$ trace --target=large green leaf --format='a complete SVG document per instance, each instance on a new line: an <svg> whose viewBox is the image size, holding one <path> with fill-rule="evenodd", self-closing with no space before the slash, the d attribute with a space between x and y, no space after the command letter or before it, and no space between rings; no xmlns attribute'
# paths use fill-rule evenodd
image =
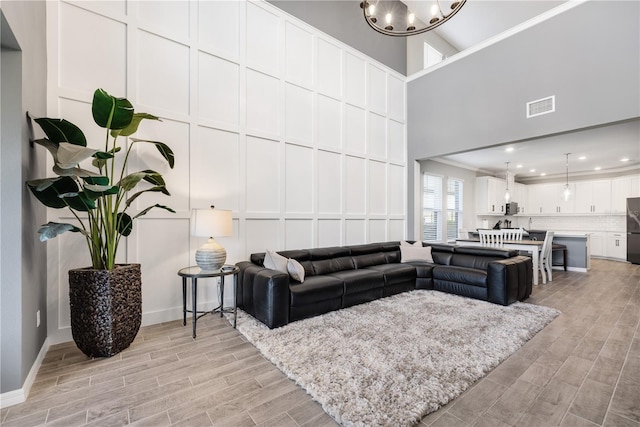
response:
<svg viewBox="0 0 640 427"><path fill-rule="evenodd" d="M132 218L134 219L138 218L147 214L150 210L154 208L158 208L166 210L170 212L175 213L176 212L172 209L166 206L158 204L155 204L155 205L148 207L140 212Z"/></svg>
<svg viewBox="0 0 640 427"><path fill-rule="evenodd" d="M134 194L127 200L126 205L127 207L130 206L133 201L142 194L148 192L162 192L163 194L170 195L164 186L155 186L157 187L152 187L138 192Z"/></svg>
<svg viewBox="0 0 640 427"><path fill-rule="evenodd" d="M79 192L75 193L71 193L61 194L60 197L62 199L68 204L70 208L79 211L85 212L96 208L95 202L84 192Z"/></svg>
<svg viewBox="0 0 640 427"><path fill-rule="evenodd" d="M49 222L38 229L39 236L39 240L42 242L54 238L63 233L68 231L75 232L79 232L86 235L87 233L81 229L71 224L65 223L61 223Z"/></svg>
<svg viewBox="0 0 640 427"><path fill-rule="evenodd" d="M117 194L119 190L119 186L113 186L107 185L107 186L87 184L84 187L84 192L90 199L94 200L98 198L103 196Z"/></svg>
<svg viewBox="0 0 640 427"><path fill-rule="evenodd" d="M175 156L171 148L164 143L157 141L145 140L134 138L130 138L134 143L141 142L151 143L155 145L158 150L161 154L167 161L171 169L174 167L175 160Z"/></svg>
<svg viewBox="0 0 640 427"><path fill-rule="evenodd" d="M117 98L109 94L102 89L97 89L94 93L92 108L92 112L94 120L100 127L111 129L124 129L130 124L133 118L134 112L132 104L125 98Z"/></svg>
<svg viewBox="0 0 640 427"><path fill-rule="evenodd" d="M129 191L135 187L148 173L142 172L135 172L123 178L118 184L125 191Z"/></svg>
<svg viewBox="0 0 640 427"><path fill-rule="evenodd" d="M126 128L119 130L111 130L111 137L124 136L129 136L137 132L139 126L142 120L146 119L151 120L156 120L160 121L159 117L146 113L134 113L133 118L130 124Z"/></svg>
<svg viewBox="0 0 640 427"><path fill-rule="evenodd" d="M133 226L133 221L131 217L127 214L123 212L117 213L117 229L120 234L126 237L131 233Z"/></svg>
<svg viewBox="0 0 640 427"><path fill-rule="evenodd" d="M67 142L74 145L85 146L87 145L86 139L82 131L74 124L64 119L38 118L36 122L51 141L56 144L63 142Z"/></svg>
<svg viewBox="0 0 640 427"><path fill-rule="evenodd" d="M91 157L99 151L98 150L67 143L60 143L57 153L58 161L58 166L63 169L68 169L76 167L81 162Z"/></svg>
<svg viewBox="0 0 640 427"><path fill-rule="evenodd" d="M58 163L58 159L57 155L58 147L59 144L53 142L46 138L35 140L33 142L46 148L51 154L54 161L54 163Z"/></svg>
<svg viewBox="0 0 640 427"><path fill-rule="evenodd" d="M96 176L94 177L84 177L82 178L85 183L89 184L105 186L108 186L110 181L109 182L109 177L105 176Z"/></svg>
<svg viewBox="0 0 640 427"><path fill-rule="evenodd" d="M79 190L78 186L72 178L68 177L60 177L56 178L51 178L35 180L27 182L28 187L37 199L46 206L49 207L58 209L67 207L66 200L60 197L61 194L77 193Z"/></svg>
<svg viewBox="0 0 640 427"><path fill-rule="evenodd" d="M56 174L60 176L77 177L82 177L80 178L88 177L99 176L99 174L94 172L76 167L68 169L64 169L58 166L59 165L54 165L52 169Z"/></svg>

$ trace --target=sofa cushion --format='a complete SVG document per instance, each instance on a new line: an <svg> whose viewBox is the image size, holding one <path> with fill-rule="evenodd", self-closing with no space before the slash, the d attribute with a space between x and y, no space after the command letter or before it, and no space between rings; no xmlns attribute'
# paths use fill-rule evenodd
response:
<svg viewBox="0 0 640 427"><path fill-rule="evenodd" d="M344 292L344 282L339 279L327 275L323 276L316 276L308 277L304 283L290 283L291 306L300 306L313 304L319 301L341 298Z"/></svg>
<svg viewBox="0 0 640 427"><path fill-rule="evenodd" d="M416 277L416 269L413 265L405 264L383 264L379 265L373 265L366 268L384 273L385 286L389 286L408 281L415 281Z"/></svg>
<svg viewBox="0 0 640 427"><path fill-rule="evenodd" d="M314 261L312 263L315 275L321 275L333 273L345 270L351 270L355 269L355 265L351 256L347 256L343 257L329 259L325 259Z"/></svg>
<svg viewBox="0 0 640 427"><path fill-rule="evenodd" d="M264 260L264 267L282 272L288 274L287 265L287 258L271 250L266 250Z"/></svg>
<svg viewBox="0 0 640 427"><path fill-rule="evenodd" d="M445 281L471 285L486 288L487 284L487 274L486 270L480 270L471 268L455 266L440 266L436 265L433 269L433 275L434 281L442 280Z"/></svg>
<svg viewBox="0 0 640 427"><path fill-rule="evenodd" d="M383 287L385 282L383 272L367 269L354 270L348 270L332 273L328 276L341 280L344 284L345 295L361 292Z"/></svg>
<svg viewBox="0 0 640 427"><path fill-rule="evenodd" d="M359 269L382 264L387 264L387 260L384 253L380 252L376 253L353 256L353 260L354 262L355 268Z"/></svg>
<svg viewBox="0 0 640 427"><path fill-rule="evenodd" d="M422 246L422 242L416 242L412 245L405 242L402 242L400 246L401 258L401 262L405 263L412 261L419 261L434 262L431 254L431 246L425 246L427 247Z"/></svg>
<svg viewBox="0 0 640 427"><path fill-rule="evenodd" d="M433 278L433 269L436 264L430 263L423 261L416 261L407 263L407 265L410 265L416 268L416 278Z"/></svg>

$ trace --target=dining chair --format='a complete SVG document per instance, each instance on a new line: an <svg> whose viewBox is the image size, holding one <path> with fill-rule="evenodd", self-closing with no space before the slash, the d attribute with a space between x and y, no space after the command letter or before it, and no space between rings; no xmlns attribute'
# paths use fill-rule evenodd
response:
<svg viewBox="0 0 640 427"><path fill-rule="evenodd" d="M503 229L504 240L522 240L523 233L523 229L521 228L517 228L519 229Z"/></svg>
<svg viewBox="0 0 640 427"><path fill-rule="evenodd" d="M539 258L539 269L541 273L542 277L542 282L544 285L547 281L547 275L549 281L552 281L552 250L554 231L546 231L545 238L541 250Z"/></svg>
<svg viewBox="0 0 640 427"><path fill-rule="evenodd" d="M497 247L502 247L504 239L502 230L486 230L480 229L479 232L480 241L482 246Z"/></svg>

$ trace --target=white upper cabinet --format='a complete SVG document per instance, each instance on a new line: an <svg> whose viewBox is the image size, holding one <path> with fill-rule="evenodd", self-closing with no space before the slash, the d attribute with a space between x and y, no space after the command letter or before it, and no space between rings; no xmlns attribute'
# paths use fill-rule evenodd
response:
<svg viewBox="0 0 640 427"><path fill-rule="evenodd" d="M596 181L579 181L575 183L575 213L607 213L611 211L611 180L600 180Z"/></svg>
<svg viewBox="0 0 640 427"><path fill-rule="evenodd" d="M565 185L557 183L547 184L529 185L527 189L528 195L528 211L525 213L538 214L557 214L574 213L574 201L572 197L565 201L564 193ZM568 184L572 195L574 192L573 184Z"/></svg>
<svg viewBox="0 0 640 427"><path fill-rule="evenodd" d="M519 183L514 183L513 188L511 200L514 202L518 203L518 213L523 214L528 213L528 192L527 185Z"/></svg>
<svg viewBox="0 0 640 427"><path fill-rule="evenodd" d="M630 176L611 179L611 209L613 213L626 213L626 199L633 197L640 197L640 175Z"/></svg>
<svg viewBox="0 0 640 427"><path fill-rule="evenodd" d="M476 180L476 212L478 215L487 214L504 214L505 204L504 196L506 191L506 181L504 180L492 177L478 177Z"/></svg>

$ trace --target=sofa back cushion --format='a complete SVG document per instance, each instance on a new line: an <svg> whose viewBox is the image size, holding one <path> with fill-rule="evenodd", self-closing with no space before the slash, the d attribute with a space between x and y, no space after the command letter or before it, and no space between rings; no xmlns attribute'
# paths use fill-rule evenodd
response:
<svg viewBox="0 0 640 427"><path fill-rule="evenodd" d="M313 261L311 262L313 266L315 276L316 275L321 275L328 274L340 271L349 270L355 269L353 258L350 256L337 257L339 258L324 259Z"/></svg>
<svg viewBox="0 0 640 427"><path fill-rule="evenodd" d="M387 258L383 252L374 253L363 255L356 255L352 257L354 262L355 268L359 269L369 267L369 266L385 264L387 263Z"/></svg>
<svg viewBox="0 0 640 427"><path fill-rule="evenodd" d="M517 251L492 248L470 247L457 247L455 253L451 259L450 264L452 265L477 269L483 270L487 270L489 263L493 261L512 257L517 255Z"/></svg>

